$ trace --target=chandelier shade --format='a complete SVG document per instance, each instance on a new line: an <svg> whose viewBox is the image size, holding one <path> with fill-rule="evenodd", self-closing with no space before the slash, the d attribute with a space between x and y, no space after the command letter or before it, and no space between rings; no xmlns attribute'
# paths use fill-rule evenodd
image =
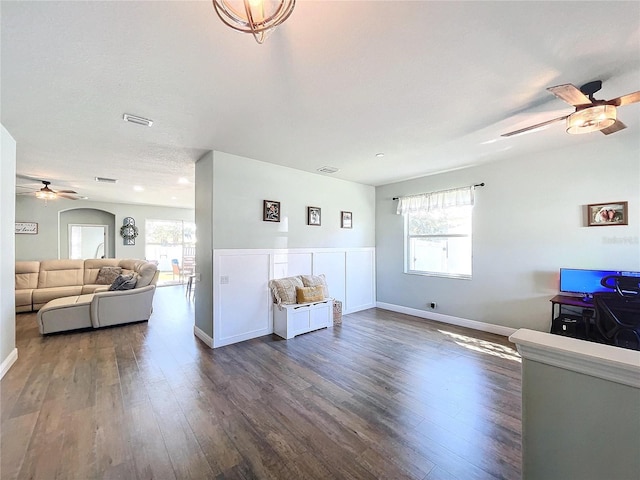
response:
<svg viewBox="0 0 640 480"><path fill-rule="evenodd" d="M215 11L218 16L226 25L235 30L246 33L252 33L256 41L261 45L267 37L276 27L284 22L292 14L295 4L295 0L212 0Z"/></svg>
<svg viewBox="0 0 640 480"><path fill-rule="evenodd" d="M567 133L574 134L582 134L602 130L612 125L616 122L617 116L616 107L612 105L597 105L581 109L572 114L567 117L566 129Z"/></svg>

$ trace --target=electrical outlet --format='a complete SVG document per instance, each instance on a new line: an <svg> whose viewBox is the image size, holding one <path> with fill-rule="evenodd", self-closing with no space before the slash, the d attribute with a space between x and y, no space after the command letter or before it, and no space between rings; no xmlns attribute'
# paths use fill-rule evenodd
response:
<svg viewBox="0 0 640 480"><path fill-rule="evenodd" d="M436 309L437 305L437 303L435 302L430 302L429 306L430 306L431 309Z"/></svg>
<svg viewBox="0 0 640 480"><path fill-rule="evenodd" d="M220 284L229 284L229 277L227 276L220 276Z"/></svg>

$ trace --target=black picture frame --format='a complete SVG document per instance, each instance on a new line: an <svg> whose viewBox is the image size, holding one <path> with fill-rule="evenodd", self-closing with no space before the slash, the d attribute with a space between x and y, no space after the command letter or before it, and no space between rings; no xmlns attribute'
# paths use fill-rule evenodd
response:
<svg viewBox="0 0 640 480"><path fill-rule="evenodd" d="M341 228L347 229L351 229L353 225L353 221L352 212L348 211L341 211Z"/></svg>
<svg viewBox="0 0 640 480"><path fill-rule="evenodd" d="M263 203L263 221L272 222L280 222L280 201L264 200Z"/></svg>
<svg viewBox="0 0 640 480"><path fill-rule="evenodd" d="M321 208L309 206L307 209L307 224L311 226L321 226Z"/></svg>

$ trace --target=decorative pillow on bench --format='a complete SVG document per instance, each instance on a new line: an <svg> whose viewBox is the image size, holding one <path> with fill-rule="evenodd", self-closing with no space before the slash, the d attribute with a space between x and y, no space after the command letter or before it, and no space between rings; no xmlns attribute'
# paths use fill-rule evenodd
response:
<svg viewBox="0 0 640 480"><path fill-rule="evenodd" d="M308 303L312 302L321 301L325 298L324 293L324 288L321 286L313 286L309 287L296 287L296 296L298 304L304 303Z"/></svg>
<svg viewBox="0 0 640 480"><path fill-rule="evenodd" d="M135 288L137 281L137 276L133 273L127 275L119 275L114 281L109 288L109 291L114 291L127 290Z"/></svg>
<svg viewBox="0 0 640 480"><path fill-rule="evenodd" d="M276 305L287 304L293 304L297 303L296 292L296 287L302 287L304 286L299 277L288 277L269 281L269 286L272 292Z"/></svg>
<svg viewBox="0 0 640 480"><path fill-rule="evenodd" d="M329 296L328 286L326 280L324 273L319 275L301 275L300 277L302 282L305 287L314 287L318 286L322 287L323 291L324 298L328 298Z"/></svg>
<svg viewBox="0 0 640 480"><path fill-rule="evenodd" d="M115 280L122 272L122 268L114 266L104 266L99 269L98 274L96 280L96 284L105 285L111 285Z"/></svg>

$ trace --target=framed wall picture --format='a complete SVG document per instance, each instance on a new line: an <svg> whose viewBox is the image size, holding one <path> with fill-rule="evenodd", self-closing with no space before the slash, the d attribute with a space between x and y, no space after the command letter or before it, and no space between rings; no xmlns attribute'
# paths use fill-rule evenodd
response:
<svg viewBox="0 0 640 480"><path fill-rule="evenodd" d="M308 225L316 226L320 226L321 224L321 208L317 207L307 207L307 217Z"/></svg>
<svg viewBox="0 0 640 480"><path fill-rule="evenodd" d="M352 212L345 211L341 211L341 228L346 228L348 229L352 228Z"/></svg>
<svg viewBox="0 0 640 480"><path fill-rule="evenodd" d="M628 225L628 202L624 201L619 201L617 202L612 202L596 204L591 204L587 206L588 220L588 226L626 225Z"/></svg>
<svg viewBox="0 0 640 480"><path fill-rule="evenodd" d="M263 200L263 221L274 222L280 222L280 202L268 200Z"/></svg>
<svg viewBox="0 0 640 480"><path fill-rule="evenodd" d="M15 234L38 234L38 223L34 222L15 222Z"/></svg>

